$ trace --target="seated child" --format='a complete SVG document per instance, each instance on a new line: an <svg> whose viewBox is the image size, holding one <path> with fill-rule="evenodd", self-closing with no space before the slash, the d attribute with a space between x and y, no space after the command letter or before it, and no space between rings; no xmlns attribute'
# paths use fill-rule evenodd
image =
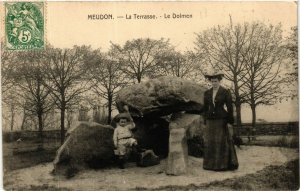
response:
<svg viewBox="0 0 300 191"><path fill-rule="evenodd" d="M125 159L125 155L129 154L130 148L137 146L137 141L133 137L131 130L135 128L135 125L129 113L129 112L125 113L123 113L119 114L119 120L117 124L116 128L114 131L113 138L115 149L116 147L115 153L119 158L119 167L124 170ZM124 107L127 112L129 107Z"/></svg>

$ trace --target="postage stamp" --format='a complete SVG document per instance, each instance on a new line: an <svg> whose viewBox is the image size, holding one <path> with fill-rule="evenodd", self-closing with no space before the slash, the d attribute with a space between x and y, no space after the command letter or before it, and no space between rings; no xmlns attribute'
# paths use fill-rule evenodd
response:
<svg viewBox="0 0 300 191"><path fill-rule="evenodd" d="M39 49L43 49L45 44L44 39L44 2L5 2L5 30L6 46L5 46L7 50L24 50Z"/></svg>
<svg viewBox="0 0 300 191"><path fill-rule="evenodd" d="M90 0L0 0L0 96L1 100L0 115L0 190L104 191L177 190L232 190L237 191L270 190L299 190L299 126L298 3L294 1L259 1L255 0L241 1L230 0L224 1L175 1L153 0L142 1Z"/></svg>

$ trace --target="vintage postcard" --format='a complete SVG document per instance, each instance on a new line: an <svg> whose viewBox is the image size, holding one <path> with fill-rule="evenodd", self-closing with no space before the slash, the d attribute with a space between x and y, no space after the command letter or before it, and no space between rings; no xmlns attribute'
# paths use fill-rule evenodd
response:
<svg viewBox="0 0 300 191"><path fill-rule="evenodd" d="M1 33L1 106L3 190L66 191L127 190L297 190L299 185L298 45L297 2L289 1L149 1L145 2L121 1L117 2L95 1L5 1L0 3Z"/></svg>

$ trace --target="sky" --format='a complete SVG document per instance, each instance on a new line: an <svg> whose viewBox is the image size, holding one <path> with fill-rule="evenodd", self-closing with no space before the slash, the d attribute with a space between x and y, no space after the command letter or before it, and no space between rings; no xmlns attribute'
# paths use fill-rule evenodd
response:
<svg viewBox="0 0 300 191"><path fill-rule="evenodd" d="M86 44L90 45L94 48L100 48L104 51L108 50L111 42L123 45L128 40L139 38L151 38L158 39L163 38L170 39L170 43L175 46L177 50L182 51L194 49L195 34L214 26L221 25L227 25L230 21L230 14L234 24L246 22L259 21L269 24L276 25L281 23L284 37L288 35L291 27L297 25L297 5L293 2L214 2L210 3L204 2L120 2L101 2L92 2L88 3L72 2L65 3L57 2L50 2L47 6L47 34L48 42L58 47L72 47L74 44L79 45ZM258 107L257 112L257 118L269 121L292 121L298 119L298 101L285 101L274 106ZM116 16L121 16L126 17L126 15L138 14L142 15L151 14L157 15L158 19L152 20L124 19L117 19ZM111 20L88 20L87 16L92 14L112 14L115 19ZM192 14L192 18L188 19L164 19L165 14L174 14ZM251 112L250 108L243 106L242 118L245 123L251 121Z"/></svg>
<svg viewBox="0 0 300 191"><path fill-rule="evenodd" d="M281 23L283 31L283 35L286 36L290 33L290 28L297 25L297 5L293 2L251 2L246 2L47 2L45 7L46 41L55 47L64 48L70 48L74 45L91 45L94 49L99 48L103 51L107 51L111 44L111 42L123 45L127 40L139 38L147 38L158 39L163 38L170 39L170 43L176 47L178 51L193 50L196 37L195 34L217 25L225 25L229 24L231 15L233 24L256 21L260 21L269 24L276 25ZM268 121L286 121L298 119L298 101L286 101L275 106L259 107L257 114L258 119L262 118ZM111 14L114 19L100 20L90 20L87 15L94 15L106 14ZM142 15L155 15L158 19L126 19L130 14L133 18L133 14ZM244 107L243 112L243 121L251 121L251 109ZM192 18L172 19L172 13L192 15ZM164 15L170 15L171 19L166 19ZM1 26L3 26L3 20L1 20ZM3 41L3 33L0 33ZM3 10L1 14L3 19Z"/></svg>
<svg viewBox="0 0 300 191"><path fill-rule="evenodd" d="M172 44L176 46L178 50L194 49L195 34L213 26L222 25L226 25L230 22L229 15L231 15L233 23L238 23L249 22L258 20L266 23L276 25L281 22L285 35L289 33L290 27L297 25L297 5L293 2L214 2L210 3L204 2L48 2L46 11L47 19L47 41L57 47L70 47L74 45L87 44L92 45L93 48L100 48L106 51L110 46L110 40L114 43L123 44L127 40L147 37L157 39L162 38L168 38ZM139 14L143 15L148 14L154 14L160 18L154 20L120 19L115 18L118 16L126 16L126 14ZM88 14L112 14L115 19L111 20L87 20ZM192 19L164 19L164 14L192 14Z"/></svg>

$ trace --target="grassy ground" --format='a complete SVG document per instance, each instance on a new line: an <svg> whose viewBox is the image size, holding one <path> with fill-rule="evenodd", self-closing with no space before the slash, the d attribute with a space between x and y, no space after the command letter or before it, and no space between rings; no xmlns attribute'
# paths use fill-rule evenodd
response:
<svg viewBox="0 0 300 191"><path fill-rule="evenodd" d="M54 186L50 186L47 184L43 184L45 185L38 186L32 185L28 188L26 188L26 191L73 191L70 189L66 188L62 188ZM16 188L18 189L14 189L14 191L24 191L24 188L19 188L21 189Z"/></svg>
<svg viewBox="0 0 300 191"><path fill-rule="evenodd" d="M27 141L7 143L3 142L3 152L4 172L10 171L22 168L33 166L41 163L53 161L57 149L59 148L60 144L59 140L44 140L43 150L39 149L39 144L35 141ZM243 143L246 145L269 146L276 146L294 148L299 148L299 140L298 136L275 136L256 136L254 140L248 141L247 137L243 137Z"/></svg>
<svg viewBox="0 0 300 191"><path fill-rule="evenodd" d="M134 190L164 190L168 191L191 190L262 190L297 190L299 186L299 160L294 160L284 165L278 166L269 166L258 172L253 174L249 174L238 178L232 178L221 181L216 181L208 183L197 185L192 184L187 186L171 186L161 187L157 189L138 188ZM56 151L60 144L58 141L52 140L46 140L44 146L43 150L38 149L40 145L36 142L32 141L24 141L19 143L15 142L11 143L3 143L4 173L23 168L34 166L43 163L53 161ZM249 142L245 138L244 142L248 145L271 146L296 147L298 148L298 137L294 136L257 136L256 139ZM70 188L61 188L46 184L39 185L33 185L26 190L35 191L44 191L48 190L55 191L70 191ZM6 184L10 183L6 181L14 181L10 178L6 180L4 176Z"/></svg>
<svg viewBox="0 0 300 191"><path fill-rule="evenodd" d="M282 147L295 148L299 148L299 137L295 135L266 135L264 136L255 136L255 138L249 141L247 137L242 137L243 143L245 145L267 146L275 146Z"/></svg>
<svg viewBox="0 0 300 191"><path fill-rule="evenodd" d="M60 145L60 143L54 140L45 140L45 142L43 146L43 149L40 148L40 144L35 141L27 141L7 143L3 142L3 156L4 172L7 172L18 169L34 166L41 163L53 161L55 156L56 152Z"/></svg>
<svg viewBox="0 0 300 191"><path fill-rule="evenodd" d="M297 190L299 187L299 159L288 162L284 165L278 166L269 166L258 172L253 174L249 174L243 177L227 179L222 181L216 181L204 184L197 186L193 184L186 186L171 186L161 187L156 189L138 188L134 190L139 191L143 191L147 190L156 191L184 191L207 190L276 190L280 191L287 190Z"/></svg>
<svg viewBox="0 0 300 191"><path fill-rule="evenodd" d="M73 191L70 189L64 188L60 188L52 186L50 186L46 184L45 184L41 186L32 186L28 189L26 190L29 191Z"/></svg>
<svg viewBox="0 0 300 191"><path fill-rule="evenodd" d="M34 166L41 163L53 161L57 149L59 148L60 144L59 140L54 140L49 139L44 141L43 151L39 149L39 144L35 141L24 141L17 143L18 142L7 143L3 142L3 150L4 170L5 172L18 169L27 167ZM276 146L294 148L299 148L299 141L298 136L271 136L255 136L256 139L249 142L248 141L247 137L243 137L243 142L245 145L268 146Z"/></svg>

